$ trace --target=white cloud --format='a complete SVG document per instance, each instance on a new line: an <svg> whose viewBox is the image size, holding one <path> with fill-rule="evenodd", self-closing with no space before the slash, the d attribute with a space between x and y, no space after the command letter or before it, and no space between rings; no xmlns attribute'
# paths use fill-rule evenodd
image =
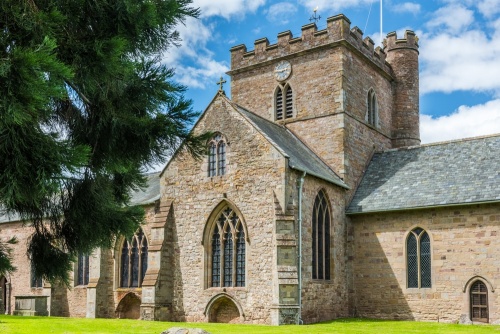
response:
<svg viewBox="0 0 500 334"><path fill-rule="evenodd" d="M255 12L258 8L266 3L266 0L193 0L193 7L199 7L201 10L201 17L221 16L227 19L236 16L242 17L248 12Z"/></svg>
<svg viewBox="0 0 500 334"><path fill-rule="evenodd" d="M345 0L341 1L327 0L298 0L299 3L305 7L310 8L311 12L314 8L318 7L318 13L321 14L321 11L328 10L333 10L338 11L342 9L356 7L360 5L370 4L371 3L380 1L378 0Z"/></svg>
<svg viewBox="0 0 500 334"><path fill-rule="evenodd" d="M289 2L281 2L272 5L266 12L266 17L268 21L273 22L284 25L289 23L289 18L297 12L297 7Z"/></svg>
<svg viewBox="0 0 500 334"><path fill-rule="evenodd" d="M417 14L419 13L421 9L421 5L417 3L407 2L403 2L405 3L399 3L394 5L392 8L393 11L399 13L408 13Z"/></svg>
<svg viewBox="0 0 500 334"><path fill-rule="evenodd" d="M432 19L425 25L431 29L443 28L448 31L452 33L458 33L471 24L474 20L474 12L461 5L457 4L452 4L445 7L440 8L433 14Z"/></svg>
<svg viewBox="0 0 500 334"><path fill-rule="evenodd" d="M420 118L420 134L422 143L427 143L478 136L500 133L500 99L496 99L480 105L470 106L460 106L457 111L449 115L436 118L432 118L431 116L422 114Z"/></svg>
<svg viewBox="0 0 500 334"><path fill-rule="evenodd" d="M225 62L218 62L214 60L214 54L206 47L207 43L214 35L214 27L210 25L205 25L202 20L188 18L185 25L179 25L177 29L182 40L180 47L171 47L164 56L162 62L168 66L175 68L176 73L175 80L191 88L204 88L216 82L220 76L230 69ZM190 61L195 65L191 66L185 65Z"/></svg>
<svg viewBox="0 0 500 334"><path fill-rule="evenodd" d="M498 59L500 59L500 40L496 38L488 39L484 32L472 30L457 36L448 34L434 35L421 35L420 50L420 58L422 66L420 81L420 92L423 94L436 91L447 92L458 90L489 91L500 95L500 68Z"/></svg>
<svg viewBox="0 0 500 334"><path fill-rule="evenodd" d="M500 13L500 0L482 0L477 3L477 6L480 12L486 17L490 18L494 16L495 15Z"/></svg>

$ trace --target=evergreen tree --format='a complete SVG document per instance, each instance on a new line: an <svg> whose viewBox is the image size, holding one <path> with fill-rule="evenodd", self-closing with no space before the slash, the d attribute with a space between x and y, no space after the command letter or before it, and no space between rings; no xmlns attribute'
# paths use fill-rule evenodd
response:
<svg viewBox="0 0 500 334"><path fill-rule="evenodd" d="M188 130L197 114L191 109L191 101L183 99L184 87L172 81L173 71L158 62L168 48L180 42L175 26L188 17L197 17L199 13L187 0L1 0L0 5L0 206L8 212L16 212L34 229L28 245L28 253L37 276L52 282L58 280L68 282L72 261L79 252L89 253L96 247L110 247L118 234L133 235L145 215L141 207L127 206L131 190L144 185L142 167L163 162L182 141L184 148L196 156L202 153L203 136L195 137Z"/></svg>

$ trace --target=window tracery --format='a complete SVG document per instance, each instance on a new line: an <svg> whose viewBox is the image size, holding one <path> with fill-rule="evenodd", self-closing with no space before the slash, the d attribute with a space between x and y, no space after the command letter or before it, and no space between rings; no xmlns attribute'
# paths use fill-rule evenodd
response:
<svg viewBox="0 0 500 334"><path fill-rule="evenodd" d="M243 223L240 218L232 208L226 206L221 212L215 221L215 225L211 234L210 254L209 287L241 287L245 286L246 277L245 270L245 253L246 249L245 234Z"/></svg>
<svg viewBox="0 0 500 334"><path fill-rule="evenodd" d="M120 287L126 288L142 286L143 279L147 270L147 263L148 245L147 240L141 228L139 229L131 240L124 240L121 250L120 282Z"/></svg>

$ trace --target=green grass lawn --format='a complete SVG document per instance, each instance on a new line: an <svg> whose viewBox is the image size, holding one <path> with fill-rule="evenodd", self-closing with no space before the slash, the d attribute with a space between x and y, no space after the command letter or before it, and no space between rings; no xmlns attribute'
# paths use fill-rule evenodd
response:
<svg viewBox="0 0 500 334"><path fill-rule="evenodd" d="M368 333L385 334L418 333L426 334L431 333L449 334L468 333L480 334L485 333L500 333L500 326L484 325L458 325L402 321L389 321L358 319L341 319L318 324L298 326L293 325L276 327L272 326L215 324L211 323L180 323L156 322L133 320L64 318L56 317L25 317L0 315L0 333L31 334L48 333L61 334L94 333L124 334L128 333L141 334L158 334L171 327L195 327L202 328L213 334L227 334L231 333L244 334L278 334L311 333L316 334L329 333Z"/></svg>

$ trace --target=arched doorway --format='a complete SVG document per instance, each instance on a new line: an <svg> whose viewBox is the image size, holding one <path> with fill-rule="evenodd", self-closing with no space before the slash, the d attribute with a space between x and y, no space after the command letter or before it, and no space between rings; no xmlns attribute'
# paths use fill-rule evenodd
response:
<svg viewBox="0 0 500 334"><path fill-rule="evenodd" d="M208 321L218 323L241 323L243 319L241 309L232 298L225 294L221 294L212 299L207 306L206 315L208 312Z"/></svg>
<svg viewBox="0 0 500 334"><path fill-rule="evenodd" d="M117 308L115 313L117 318L132 319L140 319L140 310L141 300L135 293L129 293L123 297L120 301Z"/></svg>
<svg viewBox="0 0 500 334"><path fill-rule="evenodd" d="M470 308L471 320L474 321L487 323L489 318L488 301L488 292L486 284L479 280L472 284L470 291Z"/></svg>

